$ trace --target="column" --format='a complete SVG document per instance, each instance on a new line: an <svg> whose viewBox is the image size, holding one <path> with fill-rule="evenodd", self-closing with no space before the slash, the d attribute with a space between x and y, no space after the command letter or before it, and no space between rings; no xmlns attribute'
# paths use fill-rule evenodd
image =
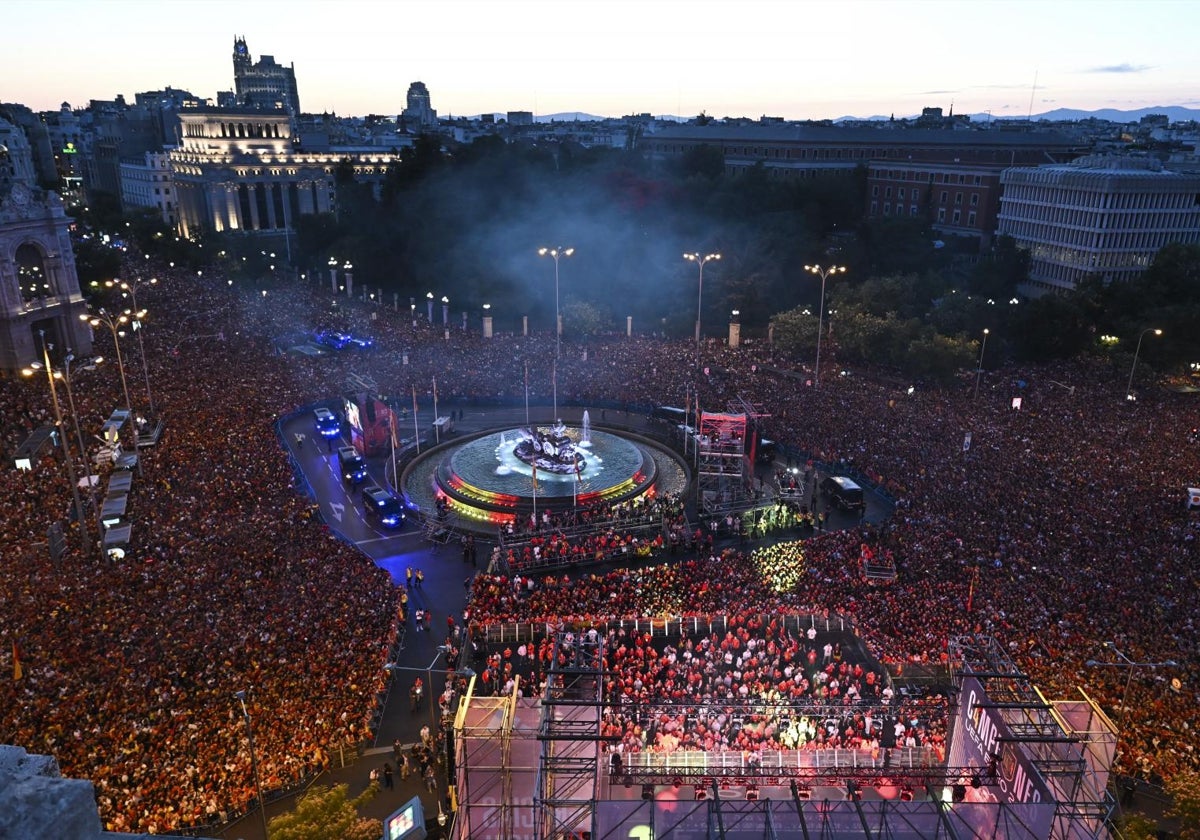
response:
<svg viewBox="0 0 1200 840"><path fill-rule="evenodd" d="M250 223L249 230L257 231L261 229L260 222L258 215L258 205L257 198L258 190L260 185L256 183L252 183L247 185L248 204L250 209Z"/></svg>
<svg viewBox="0 0 1200 840"><path fill-rule="evenodd" d="M740 323L731 321L729 325L728 346L732 349L738 348L740 344Z"/></svg>
<svg viewBox="0 0 1200 840"><path fill-rule="evenodd" d="M626 331L627 337L632 337L632 316L630 315L626 317Z"/></svg>
<svg viewBox="0 0 1200 840"><path fill-rule="evenodd" d="M484 315L482 319L483 331L483 337L490 340L493 336L493 316L489 315Z"/></svg>

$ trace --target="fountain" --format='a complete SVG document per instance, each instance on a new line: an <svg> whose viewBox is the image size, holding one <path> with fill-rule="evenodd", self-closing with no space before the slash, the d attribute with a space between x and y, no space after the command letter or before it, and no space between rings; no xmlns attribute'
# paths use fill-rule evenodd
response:
<svg viewBox="0 0 1200 840"><path fill-rule="evenodd" d="M586 448L591 446L591 432L589 411L585 409L582 418L582 427L581 440L578 446Z"/></svg>

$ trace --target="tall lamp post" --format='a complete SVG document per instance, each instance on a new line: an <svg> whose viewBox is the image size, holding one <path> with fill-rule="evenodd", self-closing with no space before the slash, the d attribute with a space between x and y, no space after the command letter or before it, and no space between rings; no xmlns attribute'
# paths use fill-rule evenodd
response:
<svg viewBox="0 0 1200 840"><path fill-rule="evenodd" d="M555 248L542 247L538 249L538 256L549 256L553 258L555 269L555 278L556 352L556 358L560 357L560 348L562 328L561 316L559 306L559 260L563 257L570 257L574 252L574 248L559 246Z"/></svg>
<svg viewBox="0 0 1200 840"><path fill-rule="evenodd" d="M82 550L85 556L89 554L90 535L87 527L85 514L78 488L69 440L65 432L60 406L54 381L54 373L51 368L49 356L49 346L46 341L44 330L37 331L41 340L43 360L41 364L46 371L50 389L57 433L59 442L62 447L77 519L80 529ZM31 375L36 368L26 369L26 375Z"/></svg>
<svg viewBox="0 0 1200 840"><path fill-rule="evenodd" d="M111 315L102 307L96 315L90 316L83 314L79 316L81 320L88 321L93 328L102 324L110 330L114 343L122 387L128 413L128 421L135 460L139 475L142 473L141 460L138 452L136 424L131 403L119 340L120 334L118 327L129 322L129 318L126 314Z"/></svg>
<svg viewBox="0 0 1200 840"><path fill-rule="evenodd" d="M1134 672L1140 668L1155 669L1161 667L1178 667L1178 662L1169 659L1161 662L1138 662L1134 661L1116 647L1113 641L1105 641L1103 646L1113 651L1120 661L1114 662L1103 662L1095 660L1087 660L1084 664L1088 667L1107 667L1128 668L1128 674L1122 696L1119 712L1121 725L1124 725L1127 700Z"/></svg>
<svg viewBox="0 0 1200 840"><path fill-rule="evenodd" d="M138 279L131 283L127 281L107 281L105 285L116 285L129 295L133 305L131 310L127 310L126 314L132 318L132 327L138 338L139 352L141 356L148 401L148 412L151 418L155 415L155 409L151 392L147 361L142 336L145 318L147 311L139 308L135 289L140 285L157 285L157 278L151 278L147 281L142 281Z"/></svg>
<svg viewBox="0 0 1200 840"><path fill-rule="evenodd" d="M982 370L982 366L989 330L988 328L984 328L982 332L983 338L982 338L980 354L977 364L977 373L975 383L973 398L977 398L979 389Z"/></svg>
<svg viewBox="0 0 1200 840"><path fill-rule="evenodd" d="M246 702L246 694L245 690L238 690L234 696L240 702L246 729L255 787L265 840L269 840L269 833L265 808L265 801L263 797L259 772L253 738L251 719Z"/></svg>
<svg viewBox="0 0 1200 840"><path fill-rule="evenodd" d="M1147 333L1152 333L1156 336L1162 336L1162 330L1157 328L1147 328L1140 332L1137 344L1127 387L1127 401L1133 401L1136 399L1132 393L1133 381L1143 340Z"/></svg>
<svg viewBox="0 0 1200 840"><path fill-rule="evenodd" d="M701 316L704 267L707 262L721 259L721 253L706 254L702 256L698 253L684 253L683 258L697 264L699 269L698 288L697 316L695 324L695 339L697 350L697 359L699 364L701 336Z"/></svg>
<svg viewBox="0 0 1200 840"><path fill-rule="evenodd" d="M101 508L97 503L90 469L87 461L86 448L78 415L73 399L71 363L77 360L69 350L63 364L61 374L56 371L54 375L62 378L66 388L68 403L75 428L79 447L79 451L87 482L89 498L97 518L98 531L103 537L103 530L101 518ZM83 368L88 369L93 369L104 360L102 356L84 360Z"/></svg>
<svg viewBox="0 0 1200 840"><path fill-rule="evenodd" d="M832 266L825 268L819 265L804 265L805 270L820 277L821 281L820 303L818 313L818 328L814 382L816 386L820 386L820 362L821 336L823 324L825 288L828 277L838 273L844 273L847 269L843 266Z"/></svg>

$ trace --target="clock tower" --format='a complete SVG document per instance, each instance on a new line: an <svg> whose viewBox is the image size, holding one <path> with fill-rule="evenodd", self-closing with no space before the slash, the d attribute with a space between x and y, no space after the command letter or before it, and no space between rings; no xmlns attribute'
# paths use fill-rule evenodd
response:
<svg viewBox="0 0 1200 840"><path fill-rule="evenodd" d="M235 78L251 66L251 61L247 44L244 37L235 37L233 53L233 62Z"/></svg>

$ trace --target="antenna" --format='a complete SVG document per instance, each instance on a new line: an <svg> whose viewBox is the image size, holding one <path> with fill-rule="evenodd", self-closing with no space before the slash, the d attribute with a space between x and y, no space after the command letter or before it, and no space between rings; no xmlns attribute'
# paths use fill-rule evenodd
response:
<svg viewBox="0 0 1200 840"><path fill-rule="evenodd" d="M1035 74L1032 88L1031 89L1031 95L1028 114L1027 117L1027 121L1031 121L1032 112L1037 85L1038 75L1038 68L1035 68Z"/></svg>

